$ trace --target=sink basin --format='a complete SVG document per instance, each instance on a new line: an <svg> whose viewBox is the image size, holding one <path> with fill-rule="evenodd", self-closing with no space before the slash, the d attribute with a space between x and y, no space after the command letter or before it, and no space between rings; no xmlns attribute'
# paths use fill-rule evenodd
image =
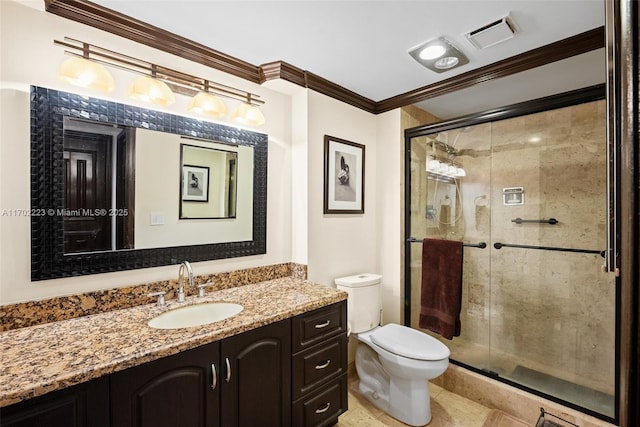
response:
<svg viewBox="0 0 640 427"><path fill-rule="evenodd" d="M149 326L158 329L174 329L191 327L205 325L229 318L241 312L244 308L239 304L223 302L212 302L186 306L165 312L151 319L148 323Z"/></svg>

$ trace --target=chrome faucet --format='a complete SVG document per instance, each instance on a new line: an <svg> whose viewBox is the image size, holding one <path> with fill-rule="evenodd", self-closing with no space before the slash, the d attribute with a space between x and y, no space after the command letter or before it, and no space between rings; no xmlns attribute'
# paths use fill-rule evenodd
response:
<svg viewBox="0 0 640 427"><path fill-rule="evenodd" d="M185 300L184 287L183 283L184 277L184 270L186 269L188 276L188 285L193 287L194 283L194 278L192 269L188 261L183 261L179 267L178 280L178 286L179 286L177 298L177 302L184 302Z"/></svg>

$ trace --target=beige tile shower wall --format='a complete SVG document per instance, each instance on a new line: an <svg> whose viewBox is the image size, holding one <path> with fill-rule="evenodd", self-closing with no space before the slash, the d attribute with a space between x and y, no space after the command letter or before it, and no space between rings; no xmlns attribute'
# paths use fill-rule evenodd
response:
<svg viewBox="0 0 640 427"><path fill-rule="evenodd" d="M599 101L497 122L492 127L492 218L491 230L493 242L603 250L606 245L606 160L605 101ZM594 255L512 248L491 251L491 304L492 350L514 356L513 362L609 393L614 389L615 308L613 276L601 272L602 257ZM524 186L525 204L520 206L505 206L502 202L502 188ZM511 220L519 217L525 219L557 218L557 225L515 224ZM507 376L512 367L504 366Z"/></svg>
<svg viewBox="0 0 640 427"><path fill-rule="evenodd" d="M493 249L494 242L603 250L606 243L606 160L605 101L600 101L476 126L458 134L449 131L449 141L456 141L457 159L468 175L460 180L463 205L463 222L458 225L466 243L484 241L490 246L486 249L464 248L462 333L452 341L443 340L452 348L453 358L475 366L492 369L508 377L518 364L608 393L614 390L615 344L615 288L613 275L600 272L603 259L598 255L511 248ZM427 226L423 209L428 198L426 185L412 188L412 229L418 238L422 229L427 236L442 235ZM421 250L413 249L412 256L412 324L416 328L419 310ZM503 206L502 188L524 186L525 204L521 206ZM413 182L423 182L424 161L419 150L415 150ZM557 218L558 225L515 224L510 221L518 217L525 219Z"/></svg>
<svg viewBox="0 0 640 427"><path fill-rule="evenodd" d="M604 100L497 122L492 125L492 201L491 230L493 242L603 250L606 243L606 145ZM500 366L506 375L518 364L612 394L614 388L615 308L613 277L600 271L603 260L599 255L593 255L511 248L491 251L491 310L491 349L512 356L513 366ZM502 202L502 188L524 186L525 204L520 206L505 206ZM514 224L512 218L527 219L557 218L557 225Z"/></svg>
<svg viewBox="0 0 640 427"><path fill-rule="evenodd" d="M491 304L490 283L491 265L490 261L491 229L491 146L492 124L488 123L467 128L457 138L458 160L463 166L467 175L460 179L461 190L463 201L463 217L466 242L474 243L485 242L488 248L465 248L463 270L463 299L461 317L462 327L461 336L454 341L465 342L465 350L455 352L460 361L476 366L488 366L491 325ZM475 343L472 350L468 343Z"/></svg>

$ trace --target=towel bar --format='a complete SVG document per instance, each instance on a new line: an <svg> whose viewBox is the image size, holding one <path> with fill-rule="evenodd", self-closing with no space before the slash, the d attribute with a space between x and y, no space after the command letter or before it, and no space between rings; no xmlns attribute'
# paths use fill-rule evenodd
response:
<svg viewBox="0 0 640 427"><path fill-rule="evenodd" d="M555 247L542 246L520 245L509 244L497 242L493 245L495 249L500 249L504 247L520 248L527 249L546 250L553 251L572 252L577 253L600 254L604 258L606 254L606 251L594 250L582 249Z"/></svg>
<svg viewBox="0 0 640 427"><path fill-rule="evenodd" d="M483 249L487 247L487 244L484 242L480 242L476 244L470 243L463 243L464 248L465 247L470 247ZM413 237L411 237L406 240L410 243L423 242L423 239L417 239Z"/></svg>

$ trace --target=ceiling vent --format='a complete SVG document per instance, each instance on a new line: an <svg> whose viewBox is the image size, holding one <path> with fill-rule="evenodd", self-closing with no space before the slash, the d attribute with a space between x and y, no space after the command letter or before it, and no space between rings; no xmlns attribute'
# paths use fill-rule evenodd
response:
<svg viewBox="0 0 640 427"><path fill-rule="evenodd" d="M514 37L517 32L515 26L509 16L506 16L475 30L465 34L465 38L478 49L484 49L510 39Z"/></svg>

